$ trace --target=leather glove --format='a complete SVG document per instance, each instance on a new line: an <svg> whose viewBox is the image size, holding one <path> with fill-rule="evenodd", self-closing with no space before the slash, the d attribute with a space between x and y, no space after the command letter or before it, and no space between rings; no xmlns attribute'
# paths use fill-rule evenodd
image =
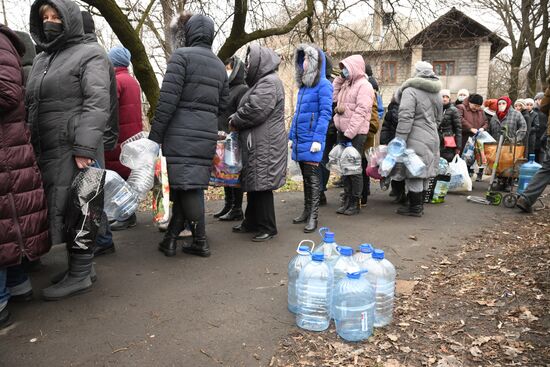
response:
<svg viewBox="0 0 550 367"><path fill-rule="evenodd" d="M321 143L317 142L313 142L311 145L310 150L311 153L315 153L320 151L322 146L321 147Z"/></svg>

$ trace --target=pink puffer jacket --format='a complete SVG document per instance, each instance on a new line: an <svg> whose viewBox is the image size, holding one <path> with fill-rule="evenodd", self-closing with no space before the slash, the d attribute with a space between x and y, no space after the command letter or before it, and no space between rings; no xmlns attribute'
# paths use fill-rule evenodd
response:
<svg viewBox="0 0 550 367"><path fill-rule="evenodd" d="M365 64L361 55L353 55L343 60L340 64L340 68L346 67L349 72L349 78L345 79L339 76L333 81L333 101L337 103L336 112L334 118L335 125L338 130L344 133L347 138L352 139L359 134L368 134L372 108L375 96L373 88L365 75ZM343 111L339 113L339 106Z"/></svg>

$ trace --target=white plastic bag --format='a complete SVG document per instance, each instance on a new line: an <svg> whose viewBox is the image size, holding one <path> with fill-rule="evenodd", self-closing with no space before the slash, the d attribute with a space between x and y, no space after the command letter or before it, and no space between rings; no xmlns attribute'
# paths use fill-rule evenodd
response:
<svg viewBox="0 0 550 367"><path fill-rule="evenodd" d="M361 165L362 158L360 153L350 144L343 150L340 160L340 168L342 176L355 175L362 174L362 163Z"/></svg>
<svg viewBox="0 0 550 367"><path fill-rule="evenodd" d="M477 136L476 140L481 143L485 144L486 143L496 143L496 140L486 131L480 131Z"/></svg>
<svg viewBox="0 0 550 367"><path fill-rule="evenodd" d="M449 184L449 192L457 192L472 191L472 181L469 174L467 165L465 161L459 157L458 153L449 164L449 171L451 176L451 180Z"/></svg>
<svg viewBox="0 0 550 367"><path fill-rule="evenodd" d="M340 163L340 158L343 152L344 148L345 147L341 144L337 144L337 145L333 147L329 154L329 159L327 165L327 169L339 175L341 174Z"/></svg>

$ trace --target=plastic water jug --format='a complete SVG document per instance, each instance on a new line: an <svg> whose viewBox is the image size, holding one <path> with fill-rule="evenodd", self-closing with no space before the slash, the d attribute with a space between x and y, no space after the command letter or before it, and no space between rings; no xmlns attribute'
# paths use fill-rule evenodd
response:
<svg viewBox="0 0 550 367"><path fill-rule="evenodd" d="M333 301L334 299L334 317L337 334L345 340L354 342L364 340L372 335L375 317L374 315L375 305L375 291L373 285L363 275L364 271L347 274L346 278L339 281L334 290Z"/></svg>
<svg viewBox="0 0 550 367"><path fill-rule="evenodd" d="M367 262L367 268L368 272L366 277L371 281L375 288L376 299L375 310L375 316L374 327L381 327L389 324L392 320L394 303L395 285L396 272L395 268L391 262L384 258L384 251L379 249L374 249L372 256L373 258Z"/></svg>
<svg viewBox="0 0 550 367"><path fill-rule="evenodd" d="M312 331L321 331L325 330L329 327L330 319L330 304L332 293L333 281L332 272L324 260L324 254L314 253L310 262L303 267L299 275L297 283L297 290L298 310L296 316L296 323L298 327Z"/></svg>
<svg viewBox="0 0 550 367"><path fill-rule="evenodd" d="M542 166L535 162L535 155L530 153L528 162L521 165L519 173L519 181L517 191L518 195L519 194L523 193L531 181L534 176Z"/></svg>
<svg viewBox="0 0 550 367"><path fill-rule="evenodd" d="M406 149L404 158L403 156L403 161L408 170L413 177L417 177L423 174L426 169L426 165L415 152L411 149Z"/></svg>
<svg viewBox="0 0 550 367"><path fill-rule="evenodd" d="M294 256L289 263L288 268L288 308L291 313L296 313L298 308L296 290L296 283L300 272L305 265L311 261L311 253L315 245L313 241L308 240L304 240L300 242L297 251L297 255ZM311 249L306 245L302 244L308 242L312 244Z"/></svg>
<svg viewBox="0 0 550 367"><path fill-rule="evenodd" d="M319 229L319 234L321 235L322 241L320 245L316 247L313 253L320 253L324 255L324 260L331 269L336 261L340 255L338 251L338 246L335 240L335 234L327 227L323 227Z"/></svg>
<svg viewBox="0 0 550 367"><path fill-rule="evenodd" d="M357 175L362 173L362 167L361 162L362 158L360 153L353 147L351 143L348 142L340 158L340 165L341 175Z"/></svg>
<svg viewBox="0 0 550 367"><path fill-rule="evenodd" d="M114 220L123 221L129 218L137 210L139 203L139 197L129 185L115 172L110 170L106 170L104 193L104 210L109 220Z"/></svg>
<svg viewBox="0 0 550 367"><path fill-rule="evenodd" d="M347 273L357 272L361 270L359 266L355 261L353 257L353 248L346 246L339 246L338 249L340 255L335 262L332 269L333 271L334 284L337 284L339 281L347 276Z"/></svg>
<svg viewBox="0 0 550 367"><path fill-rule="evenodd" d="M372 259L372 254L374 249L372 245L367 243L368 244L361 244L358 249L359 251L355 253L353 257L356 262L361 270L365 270L367 261Z"/></svg>
<svg viewBox="0 0 550 367"><path fill-rule="evenodd" d="M140 199L144 199L149 191L153 188L154 182L155 162L158 156L159 148L158 144L146 138L136 140L128 141L122 144L120 159L121 163L131 169L127 182L138 195Z"/></svg>
<svg viewBox="0 0 550 367"><path fill-rule="evenodd" d="M396 137L390 141L387 148L387 153L395 158L400 156L404 154L406 147L406 142L402 139L398 137Z"/></svg>
<svg viewBox="0 0 550 367"><path fill-rule="evenodd" d="M241 153L240 153L238 137L238 133L232 131L227 137L224 142L224 162L225 168L228 173L238 173L241 171L242 167Z"/></svg>
<svg viewBox="0 0 550 367"><path fill-rule="evenodd" d="M393 169L396 163L396 158L391 155L388 154L382 161L379 167L379 172L382 177L388 177Z"/></svg>

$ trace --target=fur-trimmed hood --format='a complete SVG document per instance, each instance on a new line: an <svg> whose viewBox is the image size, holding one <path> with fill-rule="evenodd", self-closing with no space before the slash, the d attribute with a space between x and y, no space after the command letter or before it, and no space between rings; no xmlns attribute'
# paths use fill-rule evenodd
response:
<svg viewBox="0 0 550 367"><path fill-rule="evenodd" d="M294 54L295 72L295 79L298 87L312 87L318 84L321 78L326 78L326 65L325 56L323 52L315 46L307 44L301 44L297 46ZM306 70L304 67L304 62L306 55L309 62Z"/></svg>
<svg viewBox="0 0 550 367"><path fill-rule="evenodd" d="M409 87L419 89L425 91L429 93L438 93L442 90L442 85L437 77L417 77L419 76L408 79L402 85L395 93L393 99L397 102L395 103L400 103L402 93L405 89Z"/></svg>
<svg viewBox="0 0 550 367"><path fill-rule="evenodd" d="M214 23L209 17L199 14L194 15L187 12L185 12L172 19L170 26L170 30L172 49L174 50L183 47L193 47L198 46L211 48L213 43L215 30Z"/></svg>

